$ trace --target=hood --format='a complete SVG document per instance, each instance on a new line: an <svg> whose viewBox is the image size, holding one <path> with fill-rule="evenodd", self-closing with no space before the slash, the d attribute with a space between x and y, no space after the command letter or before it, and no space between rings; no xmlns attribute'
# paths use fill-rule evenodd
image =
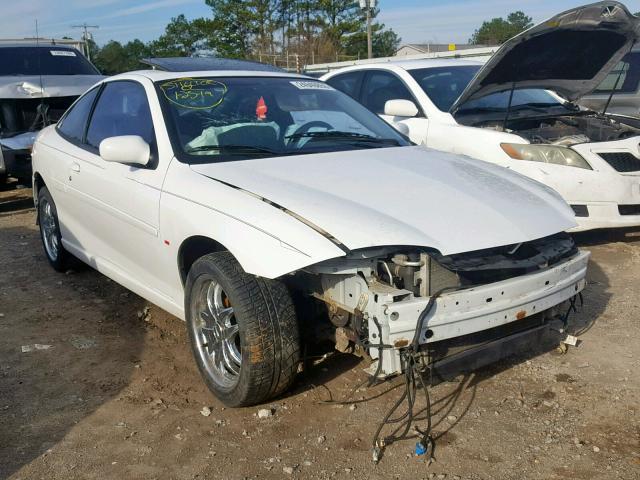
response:
<svg viewBox="0 0 640 480"><path fill-rule="evenodd" d="M418 147L395 147L364 150L302 155L195 165L190 166L195 172L254 194L289 210L297 217L334 237L350 250L376 246L403 245L433 247L445 255L523 242L547 236L575 226L573 212L553 190L507 169L469 158ZM286 242L288 232L270 232Z"/></svg>
<svg viewBox="0 0 640 480"><path fill-rule="evenodd" d="M557 15L508 40L501 47L480 70L450 109L454 113L463 103L500 91L528 88L542 88L555 91L567 100L573 101L594 90L632 47L640 33L640 18L633 16L622 3L612 1L604 1L572 9Z"/></svg>
<svg viewBox="0 0 640 480"><path fill-rule="evenodd" d="M0 76L0 99L21 99L58 97L79 96L105 77L100 75L43 75L42 79L38 76Z"/></svg>

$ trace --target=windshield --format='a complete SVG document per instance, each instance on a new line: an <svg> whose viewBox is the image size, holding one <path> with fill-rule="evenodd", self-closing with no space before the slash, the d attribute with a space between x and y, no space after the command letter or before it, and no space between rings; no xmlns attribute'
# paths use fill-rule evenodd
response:
<svg viewBox="0 0 640 480"><path fill-rule="evenodd" d="M98 75L99 73L84 56L74 49L51 45L38 47L0 47L0 76L23 76L50 75Z"/></svg>
<svg viewBox="0 0 640 480"><path fill-rule="evenodd" d="M203 163L244 159L258 157L288 155L409 145L408 141L385 122L349 97L320 81L307 79L278 77L199 77L161 81L156 84L163 106L173 145L179 159L187 163Z"/></svg>
<svg viewBox="0 0 640 480"><path fill-rule="evenodd" d="M520 90L514 90L511 105L511 109L516 110L526 107L563 107L563 104L559 98L547 90L541 89L522 89ZM469 111L476 111L480 110L493 111L505 111L509 103L510 91L504 91L485 96L477 99L471 100L461 105L457 112L459 114Z"/></svg>
<svg viewBox="0 0 640 480"><path fill-rule="evenodd" d="M468 85L480 68L480 65L467 65L465 66L459 66L416 69L408 71L439 110L447 112Z"/></svg>

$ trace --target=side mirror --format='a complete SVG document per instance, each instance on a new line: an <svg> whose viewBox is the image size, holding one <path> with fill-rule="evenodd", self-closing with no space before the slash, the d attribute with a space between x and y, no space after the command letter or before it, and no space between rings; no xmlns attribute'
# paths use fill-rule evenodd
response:
<svg viewBox="0 0 640 480"><path fill-rule="evenodd" d="M135 135L125 135L106 138L100 142L99 148L99 152L102 159L108 162L112 162L145 166L149 163L150 157L150 146L142 137Z"/></svg>
<svg viewBox="0 0 640 480"><path fill-rule="evenodd" d="M384 110L384 114L388 116L401 117L413 117L417 116L418 112L418 108L412 101L403 99L396 99L392 100L386 101Z"/></svg>

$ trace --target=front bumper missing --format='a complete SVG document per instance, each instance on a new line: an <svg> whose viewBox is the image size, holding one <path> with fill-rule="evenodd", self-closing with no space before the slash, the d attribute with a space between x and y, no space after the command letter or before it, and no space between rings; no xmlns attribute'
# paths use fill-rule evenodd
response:
<svg viewBox="0 0 640 480"><path fill-rule="evenodd" d="M491 329L512 322L521 321L535 314L541 314L571 298L584 289L589 252L580 251L570 259L541 271L490 284L445 294L438 298L434 307L425 319L424 327L420 335L420 344L427 344ZM413 339L418 317L427 305L428 298L411 298L395 302L390 301L378 303L376 317L381 327L383 343L397 348L383 350L382 373L387 375L401 372L399 349L409 344ZM376 324L369 321L369 338L372 358L378 358L378 352L375 346L380 340Z"/></svg>
<svg viewBox="0 0 640 480"><path fill-rule="evenodd" d="M509 335L492 339L485 342L434 360L430 365L430 379L432 385L445 381L449 381L461 374L469 374L483 367L515 355L520 355L524 352L529 353L533 351L543 352L557 347L567 335L562 333L550 322L538 315L539 321L526 329ZM445 345L451 341L440 342Z"/></svg>

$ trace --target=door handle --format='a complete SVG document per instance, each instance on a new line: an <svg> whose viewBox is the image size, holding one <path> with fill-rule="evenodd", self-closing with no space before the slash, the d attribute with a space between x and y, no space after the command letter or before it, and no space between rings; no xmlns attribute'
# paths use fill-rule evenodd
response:
<svg viewBox="0 0 640 480"><path fill-rule="evenodd" d="M80 165L77 163L75 162L71 164L71 171L76 172L80 172Z"/></svg>

